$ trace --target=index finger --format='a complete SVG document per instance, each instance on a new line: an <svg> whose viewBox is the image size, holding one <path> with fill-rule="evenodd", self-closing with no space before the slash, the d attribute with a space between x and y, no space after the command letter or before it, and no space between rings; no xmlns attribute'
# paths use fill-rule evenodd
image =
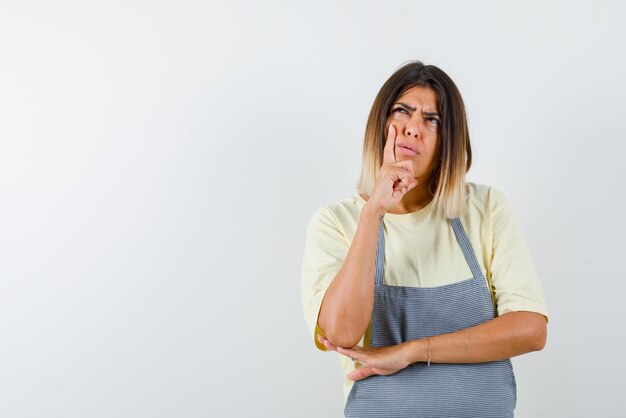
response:
<svg viewBox="0 0 626 418"><path fill-rule="evenodd" d="M394 125L390 125L388 131L386 141L384 148L383 160L383 164L392 163L396 161L395 154L395 147L396 133Z"/></svg>

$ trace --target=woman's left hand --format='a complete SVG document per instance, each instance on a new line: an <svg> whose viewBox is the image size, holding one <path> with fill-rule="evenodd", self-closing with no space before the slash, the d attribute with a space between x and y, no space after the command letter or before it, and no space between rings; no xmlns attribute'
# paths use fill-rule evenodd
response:
<svg viewBox="0 0 626 418"><path fill-rule="evenodd" d="M351 372L346 376L351 380L357 381L373 375L390 375L406 367L411 363L408 361L409 355L409 346L405 343L391 346L374 348L368 347L355 346L351 348L346 348L335 346L322 336L319 337L320 342L324 344L327 349L335 351L359 362L362 366Z"/></svg>

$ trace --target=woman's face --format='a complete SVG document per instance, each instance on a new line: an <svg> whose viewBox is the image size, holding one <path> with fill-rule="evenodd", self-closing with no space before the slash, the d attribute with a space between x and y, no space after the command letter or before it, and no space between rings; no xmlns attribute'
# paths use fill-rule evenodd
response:
<svg viewBox="0 0 626 418"><path fill-rule="evenodd" d="M428 177L434 166L437 151L439 126L441 122L440 116L437 112L437 102L436 93L430 88L416 86L407 91L392 104L390 115L386 122L386 132L389 132L389 126L393 125L396 133L395 153L396 161L412 159L416 177L421 178Z"/></svg>

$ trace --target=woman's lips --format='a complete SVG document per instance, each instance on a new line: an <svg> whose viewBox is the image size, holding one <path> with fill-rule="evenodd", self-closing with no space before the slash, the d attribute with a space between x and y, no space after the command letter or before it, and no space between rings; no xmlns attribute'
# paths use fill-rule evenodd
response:
<svg viewBox="0 0 626 418"><path fill-rule="evenodd" d="M416 156L420 154L411 148L401 145L397 145L397 148L403 152L406 156Z"/></svg>

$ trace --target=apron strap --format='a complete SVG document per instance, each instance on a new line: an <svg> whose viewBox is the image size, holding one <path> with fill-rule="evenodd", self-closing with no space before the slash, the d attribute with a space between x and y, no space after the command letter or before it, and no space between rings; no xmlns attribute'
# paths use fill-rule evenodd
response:
<svg viewBox="0 0 626 418"><path fill-rule="evenodd" d="M380 225L378 235L376 256L375 263L375 284L376 286L384 284L384 277L385 257L384 250L385 248L383 216L380 220Z"/></svg>
<svg viewBox="0 0 626 418"><path fill-rule="evenodd" d="M484 278L478 262L472 247L468 239L464 228L460 219L458 217L456 218L450 219L450 221L458 243L465 257L467 263L472 273L475 278Z"/></svg>

